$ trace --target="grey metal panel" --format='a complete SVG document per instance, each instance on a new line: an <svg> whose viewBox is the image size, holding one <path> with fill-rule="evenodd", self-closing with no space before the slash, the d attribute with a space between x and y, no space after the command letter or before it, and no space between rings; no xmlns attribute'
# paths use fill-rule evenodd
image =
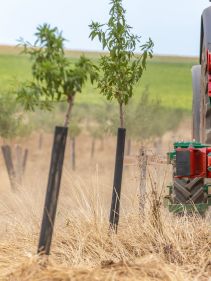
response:
<svg viewBox="0 0 211 281"><path fill-rule="evenodd" d="M193 122L192 134L193 138L197 141L200 141L200 107L201 99L200 88L201 70L201 65L197 65L192 67L192 78L193 96L192 110Z"/></svg>
<svg viewBox="0 0 211 281"><path fill-rule="evenodd" d="M185 150L183 151L176 151L176 176L186 177L191 176L191 165L190 156L190 152L189 150Z"/></svg>
<svg viewBox="0 0 211 281"><path fill-rule="evenodd" d="M204 39L205 47L210 50L211 50L211 7L209 7L205 9L202 14L201 24L201 28L200 45L200 62L201 64L201 60L202 50L203 41Z"/></svg>

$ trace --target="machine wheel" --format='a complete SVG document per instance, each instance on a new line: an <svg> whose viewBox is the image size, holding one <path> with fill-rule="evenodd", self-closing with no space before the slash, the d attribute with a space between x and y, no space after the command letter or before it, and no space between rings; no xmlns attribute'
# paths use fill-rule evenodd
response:
<svg viewBox="0 0 211 281"><path fill-rule="evenodd" d="M200 90L201 72L201 65L197 65L192 67L192 85L193 89L192 116L192 139L193 139L198 142L200 142L200 113L201 95Z"/></svg>
<svg viewBox="0 0 211 281"><path fill-rule="evenodd" d="M204 184L204 179L202 178L196 178L192 179L184 178L182 179L175 179L174 181L173 188L171 196L171 202L174 204L190 204L195 203L193 204L202 203L206 203L207 201L207 194L204 190L203 188Z"/></svg>
<svg viewBox="0 0 211 281"><path fill-rule="evenodd" d="M202 47L201 66L201 101L200 120L201 138L200 138L202 143L211 144L211 108L209 99L208 94L208 82L207 63L207 52L203 39Z"/></svg>

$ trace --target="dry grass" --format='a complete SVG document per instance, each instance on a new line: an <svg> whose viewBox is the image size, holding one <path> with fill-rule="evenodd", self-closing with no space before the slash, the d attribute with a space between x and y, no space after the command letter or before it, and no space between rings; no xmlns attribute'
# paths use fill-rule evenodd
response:
<svg viewBox="0 0 211 281"><path fill-rule="evenodd" d="M61 197L51 255L48 262L36 256L36 252L42 204L42 193L30 190L22 189L19 194L8 194L2 197L0 202L1 220L0 265L0 276L2 280L123 280L207 280L211 273L210 249L211 245L210 228L210 217L205 220L198 217L189 217L177 218L161 210L160 225L154 224L151 211L147 213L145 219L141 218L132 202L126 207L122 206L121 215L121 222L119 228L118 235L108 236L108 229L107 210L103 207L104 203L97 191L93 189L93 196L87 196L79 189L74 192L66 190Z"/></svg>
<svg viewBox="0 0 211 281"><path fill-rule="evenodd" d="M193 57L175 56L169 56L159 55L155 55L154 60L156 62L172 62L176 63L183 62L191 62L195 61L195 63L198 63L198 59L197 57ZM78 58L83 54L85 53L87 57L94 58L98 58L103 54L106 52L89 51L85 50L71 50L67 49L66 52L67 56L71 57L72 58ZM21 47L13 45L0 45L0 54L7 54L16 55L20 54L21 50Z"/></svg>
<svg viewBox="0 0 211 281"><path fill-rule="evenodd" d="M139 172L136 166L126 167L124 180L120 223L117 235L109 235L108 228L108 215L111 193L114 141L108 140L108 149L99 153L91 163L88 151L89 143L88 138L84 137L79 142L81 149L78 153L81 161L76 172L70 172L67 152L61 192L52 246L52 252L48 260L36 254L46 184L50 144L50 138L46 139L46 149L38 153L35 144L35 137L30 142L30 147L34 142L34 150L31 151L30 160L24 182L16 195L8 190L8 184L3 164L0 162L0 176L2 180L0 187L1 192L0 201L0 236L0 280L35 281L51 280L55 281L82 280L92 281L117 280L141 280L145 281L164 280L168 281L179 280L202 281L211 279L211 219L208 214L206 220L197 216L189 217L174 217L161 207L158 198L162 186L168 182L171 174L169 168L162 165L149 166L148 190L155 195L149 195L144 219L140 217L138 210L138 188ZM153 202L158 202L157 208L152 208Z"/></svg>

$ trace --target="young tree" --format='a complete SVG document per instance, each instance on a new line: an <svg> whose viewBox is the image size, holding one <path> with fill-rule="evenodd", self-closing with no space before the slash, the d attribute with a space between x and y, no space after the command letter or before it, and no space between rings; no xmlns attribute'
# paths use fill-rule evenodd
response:
<svg viewBox="0 0 211 281"><path fill-rule="evenodd" d="M91 63L91 61L83 56L74 64L65 56L64 47L64 39L57 27L52 28L47 24L43 24L37 28L37 32L35 34L37 39L33 45L21 39L21 43L24 47L24 53L29 55L32 60L32 74L33 80L26 83L19 88L18 93L18 99L24 106L26 110L35 110L35 107L52 110L52 101L59 101L64 98L68 104L63 127L56 127L52 152L50 169L47 189L41 229L38 249L38 253L43 252L49 254L56 212L60 186L67 135L68 127L71 114L75 97L77 92L81 92L83 86L88 78L93 82L97 76L97 67Z"/></svg>
<svg viewBox="0 0 211 281"><path fill-rule="evenodd" d="M126 130L124 129L125 125L124 114L124 106L127 105L133 94L134 86L137 84L146 68L147 57L152 57L153 42L150 38L146 43L140 46L140 36L136 35L132 33L132 28L127 24L125 16L126 12L122 4L122 0L110 0L111 8L109 13L110 17L107 24L103 24L96 22L92 22L90 26L91 30L90 36L92 40L97 37L102 44L102 48L108 50L109 54L102 55L99 62L102 71L102 75L98 78L98 87L103 95L105 95L108 100L116 99L119 105L120 128L118 130L116 160L114 178L112 202L110 217L110 224L113 229L117 230L119 215L119 203L120 199L123 164L125 140L125 136ZM134 51L141 52L141 55L136 55Z"/></svg>
<svg viewBox="0 0 211 281"><path fill-rule="evenodd" d="M57 27L51 28L51 26L47 24L39 25L35 34L37 39L33 45L26 41L20 38L21 45L25 47L23 53L28 54L32 60L32 71L33 81L29 81L20 86L18 93L18 100L22 104L26 110L35 110L36 106L42 109L52 110L52 101L58 101L64 98L66 98L68 104L64 123L64 127L68 127L70 117L75 97L77 92L81 92L83 86L88 78L93 82L97 77L97 67L88 59L84 56L81 56L79 60L74 64L65 56L64 47L64 42L65 40Z"/></svg>
<svg viewBox="0 0 211 281"><path fill-rule="evenodd" d="M88 129L90 134L92 138L91 149L91 154L90 152L91 159L93 159L95 154L95 152L96 140L98 139L102 141L103 139L103 137L105 133L104 126L100 125L102 124L99 124L99 123L94 126L89 127Z"/></svg>
<svg viewBox="0 0 211 281"><path fill-rule="evenodd" d="M103 95L105 95L108 100L116 99L119 105L120 115L120 127L124 128L124 111L123 107L128 103L133 94L133 88L139 81L146 67L147 57L152 57L153 41L149 38L148 42L140 46L140 39L141 37L132 33L132 29L126 22L125 14L126 12L122 5L122 0L111 0L111 8L109 13L110 17L108 23L104 24L101 24L97 22L93 22L90 26L91 30L90 36L92 40L97 37L102 44L102 48L109 50L109 55L102 55L99 62L102 71L102 75L98 81L98 87ZM141 55L136 55L134 51L141 52Z"/></svg>
<svg viewBox="0 0 211 281"><path fill-rule="evenodd" d="M165 132L175 129L181 120L183 113L181 110L169 108L164 107L161 100L157 98L150 98L150 92L148 87L146 87L140 96L138 103L130 109L130 113L127 117L129 127L130 125L129 131L132 136L137 139L141 141L148 140L152 141L157 138L161 138Z"/></svg>
<svg viewBox="0 0 211 281"><path fill-rule="evenodd" d="M90 113L91 119L92 117L92 121L91 123L87 128L92 138L91 148L91 152L90 154L92 159L94 158L96 143L97 140L100 140L101 144L100 146L100 150L104 150L104 139L105 135L112 132L113 134L114 115L116 115L115 109L116 109L114 105L110 102L104 101L103 104L99 105L91 110Z"/></svg>

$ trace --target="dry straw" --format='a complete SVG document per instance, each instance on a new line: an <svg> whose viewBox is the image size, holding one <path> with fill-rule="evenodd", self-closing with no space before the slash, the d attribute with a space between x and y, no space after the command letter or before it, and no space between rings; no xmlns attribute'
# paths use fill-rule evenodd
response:
<svg viewBox="0 0 211 281"><path fill-rule="evenodd" d="M0 280L20 281L69 280L101 281L108 280L135 280L150 281L158 280L171 281L178 280L203 281L208 280L211 275L211 221L209 214L204 220L197 215L180 217L176 217L166 211L161 204L161 195L165 180L171 176L169 170L163 167L159 168L149 167L148 172L147 186L148 192L144 219L140 217L137 192L128 192L124 190L122 198L120 223L117 235L108 236L108 215L110 199L101 191L110 188L97 173L93 177L93 181L82 179L76 174L69 175L68 171L64 172L62 191L57 215L52 247L52 253L48 260L42 258L35 255L37 247L42 209L44 198L43 186L23 186L19 188L19 193L2 192L0 200L0 221L1 225L0 234ZM127 185L129 190L130 178Z"/></svg>

